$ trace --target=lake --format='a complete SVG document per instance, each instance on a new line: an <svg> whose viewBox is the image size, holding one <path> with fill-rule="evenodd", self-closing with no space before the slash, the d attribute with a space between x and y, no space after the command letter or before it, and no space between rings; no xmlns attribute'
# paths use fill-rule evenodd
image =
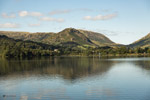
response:
<svg viewBox="0 0 150 100"><path fill-rule="evenodd" d="M81 57L55 57L53 58L39 58L19 60L15 59L10 59L8 60L4 59L0 59L0 100L150 100L150 58L143 57L139 58L109 58L105 59L103 58Z"/></svg>

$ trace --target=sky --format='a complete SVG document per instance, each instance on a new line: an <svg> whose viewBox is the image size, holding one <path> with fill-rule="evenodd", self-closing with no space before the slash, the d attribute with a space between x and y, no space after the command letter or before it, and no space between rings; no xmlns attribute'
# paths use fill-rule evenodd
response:
<svg viewBox="0 0 150 100"><path fill-rule="evenodd" d="M63 30L63 29L72 27L73 28L82 29L97 32L102 33L113 41L117 43L124 44L129 44L137 40L146 35L150 32L150 0L0 0L0 31L15 31L38 32L58 32Z"/></svg>

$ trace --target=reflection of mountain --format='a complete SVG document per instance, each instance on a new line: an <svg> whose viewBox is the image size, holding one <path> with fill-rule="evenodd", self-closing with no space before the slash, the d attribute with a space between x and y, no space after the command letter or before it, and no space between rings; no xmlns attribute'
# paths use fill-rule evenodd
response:
<svg viewBox="0 0 150 100"><path fill-rule="evenodd" d="M113 61L101 60L97 58L77 58L73 57L75 58L67 57L69 58L52 58L42 59L24 60L0 60L0 75L11 75L9 76L16 74L24 74L29 76L32 75L36 74L37 75L60 75L65 78L68 79L76 79L76 78L88 76L98 74L103 74L107 72L111 67L113 63Z"/></svg>

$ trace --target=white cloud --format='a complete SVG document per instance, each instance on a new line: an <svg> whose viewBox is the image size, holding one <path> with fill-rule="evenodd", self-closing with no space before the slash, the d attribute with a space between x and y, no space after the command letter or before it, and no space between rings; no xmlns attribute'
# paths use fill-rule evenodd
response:
<svg viewBox="0 0 150 100"><path fill-rule="evenodd" d="M29 17L30 16L38 17L44 15L42 13L38 12L33 12L29 13Z"/></svg>
<svg viewBox="0 0 150 100"><path fill-rule="evenodd" d="M2 16L4 18L15 18L17 16L15 14L11 14L9 15L6 13L2 13L1 17Z"/></svg>
<svg viewBox="0 0 150 100"><path fill-rule="evenodd" d="M60 22L64 22L64 19L60 18L56 18L48 17L43 17L39 19L42 21L51 21Z"/></svg>
<svg viewBox="0 0 150 100"><path fill-rule="evenodd" d="M60 22L64 22L64 19L60 18L56 19L55 20L55 21Z"/></svg>
<svg viewBox="0 0 150 100"><path fill-rule="evenodd" d="M19 16L22 17L29 15L28 14L28 12L26 11L21 11L20 13L19 11Z"/></svg>
<svg viewBox="0 0 150 100"><path fill-rule="evenodd" d="M39 23L35 23L37 24L29 24L28 26L32 27L36 27L42 25Z"/></svg>
<svg viewBox="0 0 150 100"><path fill-rule="evenodd" d="M84 18L85 20L89 20L93 18L90 16L85 16Z"/></svg>
<svg viewBox="0 0 150 100"><path fill-rule="evenodd" d="M101 20L106 20L111 19L117 16L117 14L115 12L114 14L102 15L98 15L94 17L90 16L86 16L82 19L89 20L94 20L92 21Z"/></svg>
<svg viewBox="0 0 150 100"><path fill-rule="evenodd" d="M20 11L19 14L20 17L30 16L34 17L38 17L44 15L42 13L38 12L32 12L24 11Z"/></svg>
<svg viewBox="0 0 150 100"><path fill-rule="evenodd" d="M3 23L5 24L0 24L0 28L19 28L21 26L19 24L13 23Z"/></svg>
<svg viewBox="0 0 150 100"><path fill-rule="evenodd" d="M40 20L45 21L53 21L54 19L55 18L47 17L44 17L40 18Z"/></svg>
<svg viewBox="0 0 150 100"><path fill-rule="evenodd" d="M80 8L78 9L74 9L60 10L55 10L50 12L49 14L51 15L64 14L74 12L78 11L77 12L79 11L80 13L80 11L87 12L95 11L94 10L87 8Z"/></svg>
<svg viewBox="0 0 150 100"><path fill-rule="evenodd" d="M62 14L69 13L72 11L70 10L56 10L51 12L50 11L50 15Z"/></svg>

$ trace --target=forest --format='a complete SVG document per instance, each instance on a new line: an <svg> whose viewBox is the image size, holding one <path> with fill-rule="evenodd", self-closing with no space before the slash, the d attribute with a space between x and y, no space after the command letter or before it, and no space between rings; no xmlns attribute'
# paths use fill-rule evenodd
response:
<svg viewBox="0 0 150 100"><path fill-rule="evenodd" d="M108 46L98 47L94 47L90 46L82 45L72 42L63 43L58 45L50 45L36 42L28 41L16 40L3 35L4 36L0 36L0 56L3 57L9 58L14 57L21 58L28 57L32 57L49 56L99 56L103 57L110 56L149 56L150 54L150 48L146 47L144 48L136 47L138 48L133 48L126 46L112 47Z"/></svg>

